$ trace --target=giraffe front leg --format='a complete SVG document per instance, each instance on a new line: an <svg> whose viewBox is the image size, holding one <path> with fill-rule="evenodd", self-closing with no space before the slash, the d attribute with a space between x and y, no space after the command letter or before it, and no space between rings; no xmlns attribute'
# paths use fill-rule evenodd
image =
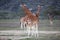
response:
<svg viewBox="0 0 60 40"><path fill-rule="evenodd" d="M36 31L35 36L38 37L38 24L36 24L35 31Z"/></svg>
<svg viewBox="0 0 60 40"><path fill-rule="evenodd" d="M26 28L27 22L24 22L24 30Z"/></svg>
<svg viewBox="0 0 60 40"><path fill-rule="evenodd" d="M31 27L27 26L27 31L29 37L30 34L30 28Z"/></svg>
<svg viewBox="0 0 60 40"><path fill-rule="evenodd" d="M23 24L24 25L21 21L21 28L23 28Z"/></svg>
<svg viewBox="0 0 60 40"><path fill-rule="evenodd" d="M27 25L25 22L23 26L25 31L25 28L26 30Z"/></svg>

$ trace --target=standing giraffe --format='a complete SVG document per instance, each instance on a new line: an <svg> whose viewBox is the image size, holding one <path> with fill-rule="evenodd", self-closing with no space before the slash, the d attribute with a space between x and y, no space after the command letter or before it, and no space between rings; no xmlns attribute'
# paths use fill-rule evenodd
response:
<svg viewBox="0 0 60 40"><path fill-rule="evenodd" d="M26 16L21 18L20 21L21 28L23 28L23 30L26 26L28 17L27 18L27 14Z"/></svg>
<svg viewBox="0 0 60 40"><path fill-rule="evenodd" d="M27 24L27 28L29 31L31 27L32 29L32 31L35 27L37 29L35 29L37 33L38 29L38 25L39 19L38 20L40 10L40 6L38 4L38 9L35 15L33 15L31 11L27 8L25 4L23 4L22 7L26 15L28 16L29 20L27 23L29 24ZM33 27L34 28L32 28L32 27Z"/></svg>
<svg viewBox="0 0 60 40"><path fill-rule="evenodd" d="M48 14L49 20L51 25L53 25L53 19L54 15L50 13Z"/></svg>

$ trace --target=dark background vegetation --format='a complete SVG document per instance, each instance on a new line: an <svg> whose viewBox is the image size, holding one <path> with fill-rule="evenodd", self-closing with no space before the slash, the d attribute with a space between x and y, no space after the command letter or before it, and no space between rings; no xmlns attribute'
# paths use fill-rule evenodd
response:
<svg viewBox="0 0 60 40"><path fill-rule="evenodd" d="M42 19L46 19L48 14L48 13L54 15L55 19L60 19L60 0L0 0L0 19L17 19L25 15L24 12L20 6L20 4L25 3L26 4L28 8L32 8L33 9L32 12L36 12L37 6L37 5L41 5L40 18Z"/></svg>

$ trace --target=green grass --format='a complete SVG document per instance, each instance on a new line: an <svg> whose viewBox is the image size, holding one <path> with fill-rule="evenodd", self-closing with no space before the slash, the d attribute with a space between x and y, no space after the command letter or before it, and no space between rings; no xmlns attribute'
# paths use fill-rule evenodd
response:
<svg viewBox="0 0 60 40"><path fill-rule="evenodd" d="M40 20L39 29L39 30L44 31L60 31L60 20L54 20L54 23L52 27L49 23L49 20ZM5 27L0 26L0 30L20 30L20 26L13 27L7 26L8 27L4 26ZM19 19L8 19L4 20L3 18L2 20L1 18L0 23L8 23L13 22L11 23L17 22L19 25Z"/></svg>
<svg viewBox="0 0 60 40"><path fill-rule="evenodd" d="M20 30L20 28L16 27L0 27L0 30Z"/></svg>
<svg viewBox="0 0 60 40"><path fill-rule="evenodd" d="M20 20L18 19L0 19L0 23L3 22L18 22Z"/></svg>
<svg viewBox="0 0 60 40"><path fill-rule="evenodd" d="M39 30L44 31L60 31L60 27L40 27Z"/></svg>

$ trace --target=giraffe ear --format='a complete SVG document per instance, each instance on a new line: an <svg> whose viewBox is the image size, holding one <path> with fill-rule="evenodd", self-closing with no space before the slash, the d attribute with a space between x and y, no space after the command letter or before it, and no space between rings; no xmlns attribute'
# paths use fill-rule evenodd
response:
<svg viewBox="0 0 60 40"><path fill-rule="evenodd" d="M27 6L25 3L24 6Z"/></svg>

